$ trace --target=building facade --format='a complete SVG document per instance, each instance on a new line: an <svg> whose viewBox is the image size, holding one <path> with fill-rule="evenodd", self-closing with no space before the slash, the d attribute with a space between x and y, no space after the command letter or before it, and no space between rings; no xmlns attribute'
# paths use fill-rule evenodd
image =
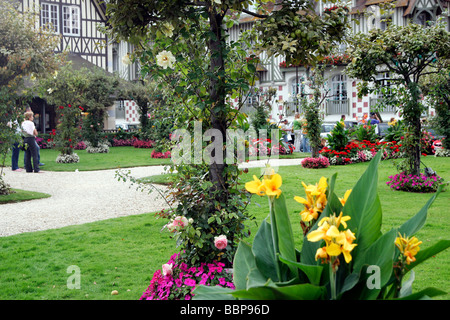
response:
<svg viewBox="0 0 450 320"><path fill-rule="evenodd" d="M68 58L75 68L80 67L94 68L99 67L110 73L117 73L126 80L136 80L136 65L125 65L120 58L130 51L128 44L124 43L119 44L110 42L106 34L100 31L99 26L104 26L106 22L106 6L103 1L93 0L21 0L19 9L23 11L30 11L37 14L37 27L48 26L54 30L55 34L61 35L61 39L55 52L68 51ZM138 122L136 115L137 111L136 104L132 101L117 101L107 111L108 116L105 120L105 129L116 129L116 123ZM35 115L36 128L42 133L48 132L56 126L54 106L47 105L46 101L36 97L31 103L31 107Z"/></svg>
<svg viewBox="0 0 450 320"><path fill-rule="evenodd" d="M357 91L358 79L350 79L344 72L346 65L349 61L349 57L345 55L345 47L341 46L337 54L326 58L326 67L324 75L326 82L324 93L327 92L327 97L321 107L324 122L336 122L345 114L347 120L353 120L360 119L374 110L380 96L374 95L358 98ZM381 15L380 5L384 0L352 0L352 7L348 9L352 19L352 33L367 32L373 28L385 29L387 18L394 24L402 26L411 23L417 23L425 25L428 21L435 21L439 17L443 17L447 23L447 31L450 24L450 17L448 13L450 1L434 0L399 0L395 2L395 7L390 17ZM276 121L286 118L292 122L295 112L302 113L301 107L296 102L297 95L308 93L308 87L306 81L306 69L303 67L287 66L283 57L268 57L264 52L260 56L261 62L258 69L259 79L257 85L262 92L271 87L277 89L276 103L272 107L270 117ZM255 22L255 18L244 13L240 19L240 23L231 30L231 38L237 37L239 30L250 29ZM394 107L387 106L379 112L382 120L387 123L391 117L399 117ZM316 13L322 13L327 7L337 4L324 4L320 0L316 6ZM251 104L255 99L247 99L248 103L243 109L248 112L252 111ZM389 78L389 74L380 72L378 76L380 80ZM237 99L233 103L237 108L238 104ZM430 109L428 114L433 115L434 111Z"/></svg>

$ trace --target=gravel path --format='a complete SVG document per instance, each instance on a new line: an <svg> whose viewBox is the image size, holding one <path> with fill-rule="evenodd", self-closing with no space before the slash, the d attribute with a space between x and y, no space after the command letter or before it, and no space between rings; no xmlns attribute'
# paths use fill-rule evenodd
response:
<svg viewBox="0 0 450 320"><path fill-rule="evenodd" d="M4 180L13 188L40 192L50 194L50 198L0 205L0 237L8 236L21 233L60 228L65 226L82 224L101 220L158 211L168 207L163 198L156 192L136 191L136 187L127 182L119 181L115 178L116 170L87 171L73 172L57 172L45 171L45 166L42 173L12 172L10 167L4 169ZM131 171L131 176L138 178L164 173L164 166L152 166L124 169ZM293 159L289 160L270 160L272 166L300 164L301 159ZM262 160L244 163L241 167L264 167L268 160ZM164 191L165 187L158 187Z"/></svg>
<svg viewBox="0 0 450 320"><path fill-rule="evenodd" d="M136 187L127 182L119 181L115 178L116 170L68 172L56 172L46 171L44 166L42 173L11 172L11 168L5 168L5 181L13 188L46 193L51 195L51 197L43 199L0 205L0 236L7 236L19 233L65 227L63 226L82 224L95 221L161 210L167 206L164 200L155 192L150 193L146 192L136 191ZM154 166L125 169L131 171L131 175L135 177L142 177L160 174L164 172L163 167Z"/></svg>

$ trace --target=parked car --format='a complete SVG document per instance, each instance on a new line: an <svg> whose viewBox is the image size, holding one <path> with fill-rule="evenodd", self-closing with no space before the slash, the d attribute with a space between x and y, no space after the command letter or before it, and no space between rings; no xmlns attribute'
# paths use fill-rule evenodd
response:
<svg viewBox="0 0 450 320"><path fill-rule="evenodd" d="M322 126L321 132L320 134L321 138L327 138L328 134L330 134L334 127L335 127L335 123L323 123Z"/></svg>
<svg viewBox="0 0 450 320"><path fill-rule="evenodd" d="M378 123L376 129L376 134L380 137L382 138L387 135L386 134L389 126L388 123Z"/></svg>

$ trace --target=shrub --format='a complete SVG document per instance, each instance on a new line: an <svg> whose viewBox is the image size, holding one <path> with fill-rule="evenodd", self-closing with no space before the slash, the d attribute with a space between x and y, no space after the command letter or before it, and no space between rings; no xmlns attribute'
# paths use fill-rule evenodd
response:
<svg viewBox="0 0 450 320"><path fill-rule="evenodd" d="M407 173L403 172L389 177L390 180L385 183L392 189L402 191L415 192L426 193L431 192L435 192L442 183L443 179L439 176L435 174L428 175L424 173L420 173L419 175L405 174Z"/></svg>
<svg viewBox="0 0 450 320"><path fill-rule="evenodd" d="M436 149L435 152L435 156L438 157L450 157L450 150L445 149L441 148L440 149Z"/></svg>
<svg viewBox="0 0 450 320"><path fill-rule="evenodd" d="M79 156L75 153L71 153L73 154L59 154L56 159L56 162L59 163L77 163L80 161Z"/></svg>
<svg viewBox="0 0 450 320"><path fill-rule="evenodd" d="M328 158L324 157L320 157L318 158L306 158L301 161L301 164L303 168L310 168L314 169L323 168L327 168L329 165L330 164Z"/></svg>
<svg viewBox="0 0 450 320"><path fill-rule="evenodd" d="M224 268L224 264L216 261L212 263L201 263L198 267L193 266L189 267L178 254L173 254L167 263L162 266L162 270L157 270L153 276L149 286L139 300L190 300L193 295L191 291L198 285L216 285L226 287L233 289L235 288L232 282L232 273Z"/></svg>

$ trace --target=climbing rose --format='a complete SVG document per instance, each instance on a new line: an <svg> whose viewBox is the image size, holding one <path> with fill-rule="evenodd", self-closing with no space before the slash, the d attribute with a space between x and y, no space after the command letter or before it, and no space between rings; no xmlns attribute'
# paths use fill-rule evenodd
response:
<svg viewBox="0 0 450 320"><path fill-rule="evenodd" d="M220 250L225 249L227 246L227 239L225 235L221 235L219 236L214 238L214 243L215 247L219 249Z"/></svg>

